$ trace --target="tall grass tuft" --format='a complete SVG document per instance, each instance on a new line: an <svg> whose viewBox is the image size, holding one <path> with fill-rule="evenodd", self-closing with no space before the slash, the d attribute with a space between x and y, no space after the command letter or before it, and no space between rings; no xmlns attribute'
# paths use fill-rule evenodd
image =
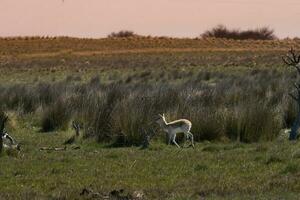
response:
<svg viewBox="0 0 300 200"><path fill-rule="evenodd" d="M203 107L205 108L200 108L193 111L189 119L193 122L192 131L193 132L195 141L201 141L206 140L210 141L219 140L224 136L223 123L223 119L222 112L217 108L213 108L211 107L207 108Z"/></svg>
<svg viewBox="0 0 300 200"><path fill-rule="evenodd" d="M121 101L124 96L124 93L121 87L122 86L118 87L117 85L113 85L105 89L99 93L95 95L89 95L89 97L85 103L83 102L85 108L84 113L84 121L86 122L88 129L87 128L88 133L86 134L96 136L98 142L107 141L111 141L113 137L111 132L112 122L112 114L117 104Z"/></svg>
<svg viewBox="0 0 300 200"><path fill-rule="evenodd" d="M41 127L43 132L48 132L53 131L59 129L66 130L68 127L70 120L71 120L72 112L69 107L69 103L64 99L60 98L55 103L51 104L45 108L45 110L42 115L41 122Z"/></svg>
<svg viewBox="0 0 300 200"><path fill-rule="evenodd" d="M276 108L266 105L265 103L258 100L255 103L254 99L253 102L250 102L246 105L240 105L232 110L227 111L226 115L225 126L225 132L226 136L232 140L236 140L242 142L257 142L262 140L269 141L275 138L279 133L283 126L283 120Z"/></svg>

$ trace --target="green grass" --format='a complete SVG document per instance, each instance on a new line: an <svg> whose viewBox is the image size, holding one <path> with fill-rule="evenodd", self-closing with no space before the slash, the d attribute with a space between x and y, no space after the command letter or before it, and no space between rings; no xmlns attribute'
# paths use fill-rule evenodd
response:
<svg viewBox="0 0 300 200"><path fill-rule="evenodd" d="M227 143L197 143L195 149L190 148L178 149L174 146L167 146L157 141L152 143L150 149L141 151L138 147L118 148L108 148L106 144L97 144L92 140L79 141L76 145L81 146L76 151L69 146L66 151L40 151L39 147L62 147L62 142L71 134L71 130L64 132L40 133L30 119L20 119L21 123L13 134L22 144L22 150L19 154L5 155L1 157L0 183L1 190L0 199L70 199L83 198L80 194L84 188L89 188L105 196L114 190L123 189L127 192L142 191L148 199L198 199L202 197L209 199L239 199L243 198L250 199L256 198L269 199L275 198L294 199L299 193L300 185L298 181L300 159L293 157L292 153L300 147L298 143L291 144L287 142L279 143L274 142L251 144Z"/></svg>

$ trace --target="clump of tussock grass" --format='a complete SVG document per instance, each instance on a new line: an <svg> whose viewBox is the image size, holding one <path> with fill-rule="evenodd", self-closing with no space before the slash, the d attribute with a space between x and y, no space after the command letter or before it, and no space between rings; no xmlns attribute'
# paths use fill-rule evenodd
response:
<svg viewBox="0 0 300 200"><path fill-rule="evenodd" d="M2 102L2 106L6 107L8 109L21 111L25 113L33 112L38 106L39 102L39 100L35 93L35 90L31 87L27 85L23 85L18 84L10 86L3 88L5 87L0 88L1 92L0 98Z"/></svg>
<svg viewBox="0 0 300 200"><path fill-rule="evenodd" d="M92 135L96 136L98 141L111 141L113 137L111 133L112 121L112 115L113 111L120 100L124 97L124 93L120 87L116 86L111 86L111 88L107 88L103 93L99 95L91 96L86 103L86 110L84 115L84 119L88 127L87 131L92 132Z"/></svg>
<svg viewBox="0 0 300 200"><path fill-rule="evenodd" d="M64 95L67 91L71 90L68 85L64 80L63 82L47 83L43 82L37 83L33 85L21 84L17 84L5 87L0 87L0 98L3 103L2 106L6 107L7 109L16 110L20 111L24 113L33 113L39 106L44 105L48 105L52 103L57 99Z"/></svg>
<svg viewBox="0 0 300 200"><path fill-rule="evenodd" d="M190 114L190 118L193 122L192 131L193 132L195 141L201 141L206 140L210 141L215 140L219 140L222 136L224 132L223 131L222 118L221 114L216 108L208 107L201 107L198 109L193 111L191 115Z"/></svg>
<svg viewBox="0 0 300 200"><path fill-rule="evenodd" d="M112 130L115 134L115 141L114 141L116 145L140 145L145 136L146 130L150 131L153 125L154 117L153 107L153 103L150 99L144 98L134 97L130 98L122 101L117 105L112 118L113 118ZM144 114L147 113L147 115Z"/></svg>
<svg viewBox="0 0 300 200"><path fill-rule="evenodd" d="M59 129L65 130L68 128L71 118L72 114L67 101L63 99L58 99L56 102L46 108L42 115L41 122L41 130L44 132L48 132L53 131Z"/></svg>
<svg viewBox="0 0 300 200"><path fill-rule="evenodd" d="M244 142L257 142L261 140L270 141L277 137L282 127L282 119L274 108L266 105L262 102L254 103L249 102L247 105L240 105L236 107L232 110L227 111L225 118L225 133L230 139L239 141Z"/></svg>

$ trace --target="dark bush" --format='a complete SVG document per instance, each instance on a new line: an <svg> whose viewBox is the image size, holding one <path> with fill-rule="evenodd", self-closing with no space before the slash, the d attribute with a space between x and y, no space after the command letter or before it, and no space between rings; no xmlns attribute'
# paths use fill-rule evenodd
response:
<svg viewBox="0 0 300 200"><path fill-rule="evenodd" d="M253 30L246 30L230 29L223 25L218 25L210 30L206 31L202 34L201 35L202 38L222 38L226 39L245 40L249 39L258 40L273 40L277 38L274 33L274 30L271 29L267 27L258 28Z"/></svg>
<svg viewBox="0 0 300 200"><path fill-rule="evenodd" d="M108 38L124 38L138 36L132 31L127 30L123 30L118 32L113 32L108 35Z"/></svg>

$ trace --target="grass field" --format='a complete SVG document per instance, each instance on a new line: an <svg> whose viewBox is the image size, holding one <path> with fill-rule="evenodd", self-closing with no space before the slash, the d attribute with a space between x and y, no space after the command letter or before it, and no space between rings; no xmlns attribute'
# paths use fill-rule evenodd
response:
<svg viewBox="0 0 300 200"><path fill-rule="evenodd" d="M76 144L82 148L75 150L68 146L67 151L39 151L39 147L50 146L61 147L61 138L65 139L65 133L59 132L48 134L40 133L33 129L31 124L25 123L23 127L14 134L23 144L22 152L17 156L12 153L1 158L1 199L91 199L90 195L79 195L85 188L90 189L95 193L99 193L98 199L102 199L114 190L125 189L124 196L128 193L132 194L137 191L144 194L147 199L242 199L297 199L300 186L298 180L300 171L299 144L281 143L258 143L254 144L222 143L212 143L206 142L197 144L195 149L178 149L173 146L168 147L160 143L154 143L149 150L141 150L137 147L117 148L109 148L104 145L99 145L92 141L86 141Z"/></svg>
<svg viewBox="0 0 300 200"><path fill-rule="evenodd" d="M94 199L117 198L117 190L125 190L119 195L126 199L215 199L297 199L299 195L300 156L299 143L277 140L280 130L290 127L295 115L295 104L288 96L296 77L294 71L283 64L281 58L291 46L300 49L300 40L248 41L240 41L212 39L133 38L121 39L31 38L0 38L0 94L1 108L7 112L10 118L7 129L21 144L22 148L21 152L7 150L0 158L0 199ZM192 131L195 135L196 149L186 148L178 149L174 146L165 146L163 133L158 130L148 150L141 150L139 146L143 137L143 130L150 131L150 123L154 121L156 114L166 112L168 119L187 118L193 122ZM83 137L65 149L62 143L74 133L69 122L75 119L83 123ZM46 147L63 149L53 150L40 150ZM241 141L236 141L239 134Z"/></svg>

